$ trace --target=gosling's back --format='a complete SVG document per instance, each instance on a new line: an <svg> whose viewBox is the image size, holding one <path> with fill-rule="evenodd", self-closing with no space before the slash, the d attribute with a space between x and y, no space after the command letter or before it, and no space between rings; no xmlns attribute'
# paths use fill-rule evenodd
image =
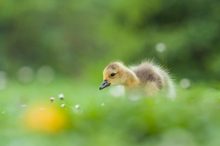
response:
<svg viewBox="0 0 220 146"><path fill-rule="evenodd" d="M146 92L154 94L154 93L159 91L160 90L165 89L167 92L167 96L171 98L175 98L176 95L174 85L172 80L169 75L167 71L161 67L150 62L144 62L139 65L131 67L130 68L136 75L139 78L141 87L142 86L145 87L146 91Z"/></svg>

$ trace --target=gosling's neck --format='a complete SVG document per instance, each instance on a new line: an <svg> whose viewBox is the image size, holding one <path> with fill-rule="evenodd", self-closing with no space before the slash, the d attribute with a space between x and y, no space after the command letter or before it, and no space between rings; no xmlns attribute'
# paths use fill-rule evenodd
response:
<svg viewBox="0 0 220 146"><path fill-rule="evenodd" d="M140 82L138 78L135 73L131 70L129 68L125 67L124 69L125 75L125 77L123 85L126 87L130 88L131 86L131 88L134 87L138 86Z"/></svg>

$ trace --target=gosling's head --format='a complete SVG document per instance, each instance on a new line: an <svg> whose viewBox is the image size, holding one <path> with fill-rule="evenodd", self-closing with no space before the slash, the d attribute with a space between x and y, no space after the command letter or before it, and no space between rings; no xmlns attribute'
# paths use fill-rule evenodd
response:
<svg viewBox="0 0 220 146"><path fill-rule="evenodd" d="M106 66L106 67L103 72L103 81L99 88L101 90L111 85L116 85L123 84L125 81L125 66L120 62L113 62Z"/></svg>

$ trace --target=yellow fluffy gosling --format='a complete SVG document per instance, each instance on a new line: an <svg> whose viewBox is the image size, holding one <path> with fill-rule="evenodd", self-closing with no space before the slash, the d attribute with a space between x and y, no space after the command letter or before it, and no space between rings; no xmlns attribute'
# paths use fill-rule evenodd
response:
<svg viewBox="0 0 220 146"><path fill-rule="evenodd" d="M164 89L167 93L167 96L171 98L175 98L176 94L175 92L175 88L172 80L169 76L167 72L159 66L156 65L151 62L146 61L136 66L128 67L127 67L121 62L113 62L106 66L103 72L103 82L99 88L101 90L111 85L122 85L129 91L135 90L142 91L148 96L152 96L155 95Z"/></svg>

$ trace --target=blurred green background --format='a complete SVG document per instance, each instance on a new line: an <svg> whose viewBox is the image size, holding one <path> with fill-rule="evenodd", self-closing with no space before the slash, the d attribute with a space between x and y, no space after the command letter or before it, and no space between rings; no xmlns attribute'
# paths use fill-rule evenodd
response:
<svg viewBox="0 0 220 146"><path fill-rule="evenodd" d="M55 0L0 0L0 140L0 146L34 146L41 145L50 146L54 145L77 146L180 146L215 146L220 145L220 116L218 115L220 99L220 16L220 0L186 0L182 1L174 0L113 0L109 1L99 0L84 0L80 1L68 0L59 1ZM134 102L123 96L112 94L111 88L103 91L97 91L102 78L102 69L111 61L120 60L129 65L140 63L144 59L150 59L168 69L175 80L178 92L176 101L170 101L161 96L152 99L144 98ZM56 123L63 115L68 122L57 128L56 125L44 120L35 124L59 129L49 133L45 129L29 127L24 122L30 123L29 118L36 122L41 118L34 112L33 105L37 105L40 110L51 109L47 104L53 104L55 118L51 117L52 123ZM64 94L65 100L59 100L59 94ZM54 97L55 101L50 103L50 97Z"/></svg>

